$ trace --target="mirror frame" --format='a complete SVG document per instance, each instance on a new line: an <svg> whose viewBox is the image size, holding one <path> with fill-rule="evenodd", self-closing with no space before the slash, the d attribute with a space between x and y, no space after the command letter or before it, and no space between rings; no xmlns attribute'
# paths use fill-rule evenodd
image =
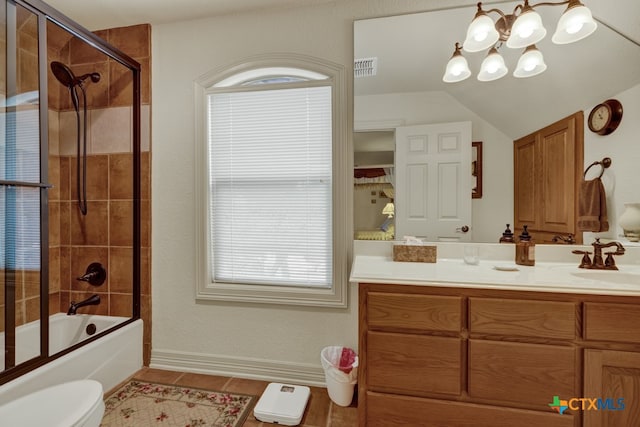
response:
<svg viewBox="0 0 640 427"><path fill-rule="evenodd" d="M483 173L482 148L482 141L472 141L472 163L471 167L472 175L472 180L475 179L475 186L472 187L472 199L482 198L483 190L482 177Z"/></svg>

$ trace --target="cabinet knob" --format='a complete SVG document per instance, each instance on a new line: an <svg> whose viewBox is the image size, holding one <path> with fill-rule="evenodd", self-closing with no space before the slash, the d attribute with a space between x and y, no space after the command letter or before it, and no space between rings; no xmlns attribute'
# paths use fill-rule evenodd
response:
<svg viewBox="0 0 640 427"><path fill-rule="evenodd" d="M469 227L466 225L463 226L459 228L456 228L456 232L461 233L459 232L466 233L469 231Z"/></svg>

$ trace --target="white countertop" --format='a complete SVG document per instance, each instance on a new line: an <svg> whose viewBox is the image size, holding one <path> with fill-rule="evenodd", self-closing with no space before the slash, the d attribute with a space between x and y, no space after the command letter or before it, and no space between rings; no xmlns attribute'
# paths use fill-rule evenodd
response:
<svg viewBox="0 0 640 427"><path fill-rule="evenodd" d="M351 271L350 282L359 283L383 283L428 286L443 286L489 289L610 295L640 296L640 265L618 265L619 271L603 270L590 270L578 268L579 259L574 263L537 262L533 267L517 265L513 262L494 260L481 260L478 265L467 265L460 259L438 259L436 263L404 262L394 262L390 256L370 255L355 255ZM494 267L516 267L518 271L500 271Z"/></svg>

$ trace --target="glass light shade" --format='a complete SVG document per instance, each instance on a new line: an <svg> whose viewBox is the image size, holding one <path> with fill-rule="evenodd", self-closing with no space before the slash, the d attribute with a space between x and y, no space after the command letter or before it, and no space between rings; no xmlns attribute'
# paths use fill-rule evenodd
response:
<svg viewBox="0 0 640 427"><path fill-rule="evenodd" d="M535 46L529 46L521 56L518 61L516 69L513 73L514 77L521 78L532 77L545 71L547 67L542 54Z"/></svg>
<svg viewBox="0 0 640 427"><path fill-rule="evenodd" d="M384 215L386 215L389 217L393 217L394 215L394 204L391 202L390 202L386 204L382 211L383 216Z"/></svg>
<svg viewBox="0 0 640 427"><path fill-rule="evenodd" d="M543 39L546 35L546 30L542 24L542 20L539 14L530 8L530 9L524 11L515 21L511 29L511 33L506 43L507 47L512 48L523 48L536 43Z"/></svg>
<svg viewBox="0 0 640 427"><path fill-rule="evenodd" d="M478 13L468 27L466 38L463 44L463 49L467 52L478 52L489 48L497 42L499 38L499 34L492 19L484 13Z"/></svg>
<svg viewBox="0 0 640 427"><path fill-rule="evenodd" d="M488 56L484 59L481 65L480 71L477 77L479 81L485 82L499 79L500 78L507 74L508 70L502 57L498 52L496 48L492 48L489 52Z"/></svg>
<svg viewBox="0 0 640 427"><path fill-rule="evenodd" d="M557 44L568 44L582 39L593 33L597 27L597 23L593 18L590 10L586 6L580 5L568 8L561 17L558 23L556 31L552 37L552 41Z"/></svg>
<svg viewBox="0 0 640 427"><path fill-rule="evenodd" d="M457 50L447 64L444 76L443 77L443 81L449 83L459 82L468 78L471 74L466 58L459 53Z"/></svg>

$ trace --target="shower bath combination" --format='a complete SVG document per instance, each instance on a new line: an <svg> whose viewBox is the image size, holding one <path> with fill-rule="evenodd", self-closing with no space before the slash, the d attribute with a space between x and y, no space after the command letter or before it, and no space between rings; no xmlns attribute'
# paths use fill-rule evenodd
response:
<svg viewBox="0 0 640 427"><path fill-rule="evenodd" d="M76 114L77 146L76 170L77 174L76 185L79 209L83 215L87 215L86 180L87 156L86 152L87 138L87 116L86 93L84 86L85 80L90 79L91 82L95 83L99 82L101 77L99 73L95 72L86 74L79 76L75 76L73 72L69 67L62 63L54 60L50 65L53 73L57 80L68 89L74 108ZM82 95L83 116L81 133L81 124L79 106L78 88L80 88Z"/></svg>
<svg viewBox="0 0 640 427"><path fill-rule="evenodd" d="M142 271L142 244L149 251L141 232L141 176L149 156L143 156L141 144L142 73L140 63L103 39L60 13L41 0L5 0L1 21L4 42L0 43L3 119L0 134L0 301L0 406L44 388L81 379L99 380L103 390L111 390L143 366L143 350L148 358L150 337L143 328ZM54 410L60 408L57 401L51 407L37 409L44 418L38 425L73 424L68 410L56 418ZM117 289L109 289L106 269L111 247L126 247L118 252ZM114 39L124 40L128 37L150 36L150 26L141 24L140 29L113 28ZM96 135L93 151L90 142L97 125L126 117L127 121ZM88 405L76 405L74 410L79 418L87 413ZM116 177L115 192L106 186L109 177ZM74 185L77 152L78 196ZM4 416L0 414L0 425L11 425ZM124 208L110 216L112 206ZM110 93L118 93L117 101L111 102ZM113 69L115 78L108 79L108 69ZM29 282L29 292L23 292L25 280ZM83 58L82 65L71 58ZM86 129L82 130L84 113Z"/></svg>

